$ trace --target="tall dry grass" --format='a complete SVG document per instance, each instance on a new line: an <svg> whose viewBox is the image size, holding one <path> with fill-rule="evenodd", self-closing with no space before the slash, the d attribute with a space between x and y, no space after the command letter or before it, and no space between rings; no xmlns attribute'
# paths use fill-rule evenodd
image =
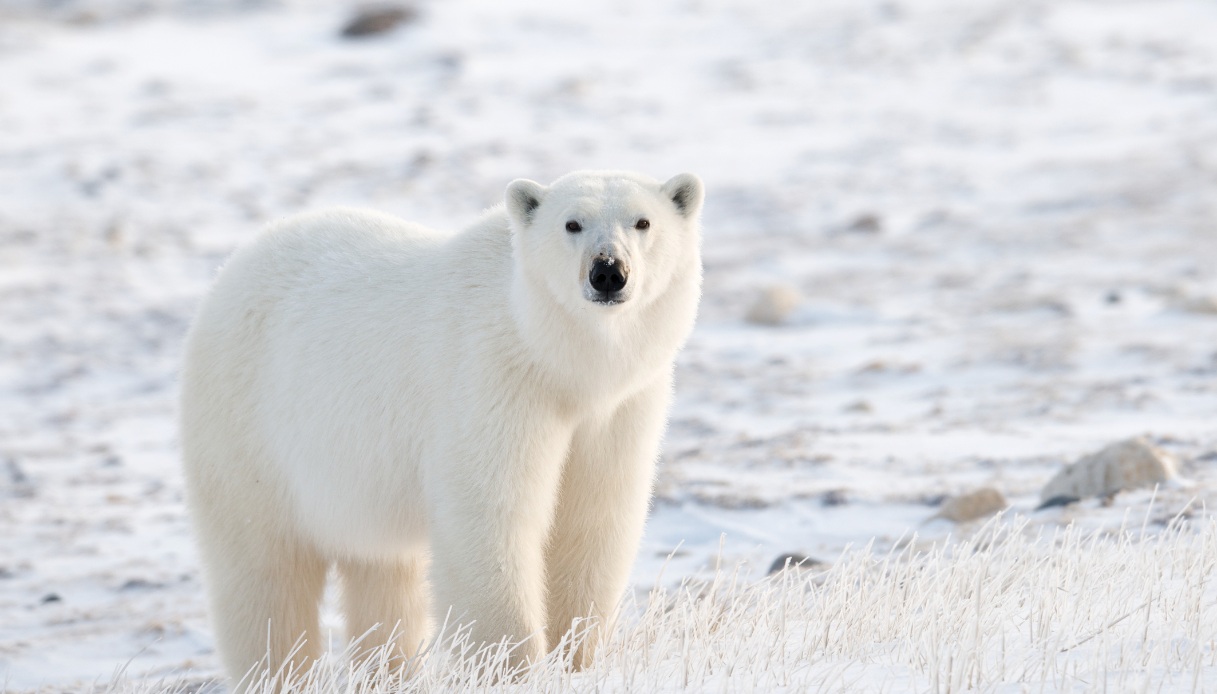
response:
<svg viewBox="0 0 1217 694"><path fill-rule="evenodd" d="M925 546L914 538L889 553L877 553L870 547L847 551L827 571L785 571L763 579L723 570L708 582L689 580L673 588L657 586L642 603L625 604L621 623L607 639L590 668L574 673L557 650L523 676L506 674L505 645L473 654L459 630L445 629L439 643L402 673L382 650L355 667L346 654L333 654L284 690L289 694L415 692L572 692L1061 691L1217 691L1217 589L1212 578L1217 559L1217 520L1202 513L1193 520L1178 518L1163 527L1143 522L1111 531L1084 531L1074 527L1034 532L1022 518L996 519L965 540ZM105 689L121 693L198 690L201 682L153 683L120 678ZM255 682L252 691L272 692L273 680Z"/></svg>

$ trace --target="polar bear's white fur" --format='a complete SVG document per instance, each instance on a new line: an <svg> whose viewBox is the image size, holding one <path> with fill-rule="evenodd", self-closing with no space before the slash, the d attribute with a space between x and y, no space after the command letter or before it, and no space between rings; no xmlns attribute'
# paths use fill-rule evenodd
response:
<svg viewBox="0 0 1217 694"><path fill-rule="evenodd" d="M461 234L440 233L381 214L343 209L304 215L278 224L232 256L202 305L188 337L182 377L181 423L188 498L200 546L219 649L229 674L238 679L264 658L273 670L285 661L298 637L306 638L297 666L319 655L318 605L329 566L338 566L349 635L380 626L365 645L376 645L397 623L402 647L411 652L430 635L433 613L472 624L474 641L524 640L519 663L533 661L558 642L576 618L591 617L606 628L626 583L646 515L656 459L670 398L674 357L693 327L701 286L699 218L703 194L700 180L685 173L662 183L632 173L576 172L546 187L523 179L509 184L504 203ZM589 658L595 635L577 659Z"/></svg>

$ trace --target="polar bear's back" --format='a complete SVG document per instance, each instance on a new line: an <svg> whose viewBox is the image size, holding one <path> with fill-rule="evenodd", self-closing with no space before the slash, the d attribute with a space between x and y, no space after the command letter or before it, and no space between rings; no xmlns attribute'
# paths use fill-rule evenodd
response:
<svg viewBox="0 0 1217 694"><path fill-rule="evenodd" d="M436 287L436 257L450 236L387 215L368 211L338 208L298 215L276 223L231 256L199 310L186 347L193 352L214 352L214 367L223 367L225 362L289 356L294 346L312 344L314 352L327 343L330 334L349 337L348 330L373 323L382 311L397 316L403 311L425 312L430 304L429 295L442 290Z"/></svg>
<svg viewBox="0 0 1217 694"><path fill-rule="evenodd" d="M335 209L293 217L276 224L231 257L199 311L189 337L182 379L182 428L187 470L195 495L224 497L223 506L244 509L291 507L319 545L343 542L351 552L350 537L365 538L371 551L417 534L421 508L402 499L378 501L388 490L418 488L417 443L425 438L431 402L454 345L447 341L448 325L503 313L462 289L452 268L454 257L468 265L471 247L482 249L506 235L485 233L485 224L457 236L435 231L386 215L359 210ZM505 273L510 265L509 239L506 247L486 249L477 269L483 278ZM392 508L400 518L358 514L356 510ZM318 508L346 509L339 518L316 512ZM280 503L266 503L267 487L277 492ZM263 490L241 501L255 484Z"/></svg>
<svg viewBox="0 0 1217 694"><path fill-rule="evenodd" d="M225 268L225 275L248 263L256 264L258 275L276 274L283 281L329 279L333 281L348 280L354 275L383 271L425 260L427 254L452 236L388 215L372 211L347 208L331 208L290 217L272 225L249 245L236 253Z"/></svg>

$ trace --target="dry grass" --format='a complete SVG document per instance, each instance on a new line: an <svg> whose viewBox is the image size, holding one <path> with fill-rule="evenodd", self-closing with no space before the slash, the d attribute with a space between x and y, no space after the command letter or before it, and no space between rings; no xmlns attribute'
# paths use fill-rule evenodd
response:
<svg viewBox="0 0 1217 694"><path fill-rule="evenodd" d="M788 571L763 581L724 571L709 583L687 582L674 589L655 588L644 605L626 605L623 621L588 670L574 674L556 653L521 677L504 676L502 649L455 657L465 646L460 634L450 635L426 657L412 664L413 677L404 677L380 657L354 669L342 655L331 656L289 691L338 693L501 691L505 692L846 691L1217 691L1217 592L1211 579L1217 560L1217 520L1200 513L1197 519L1148 529L1135 523L1116 532L1085 532L1069 526L1049 534L1033 533L1022 519L996 519L966 541L925 547L914 540L883 556L867 548L846 552L832 568L821 573ZM152 683L117 681L107 691L132 692L199 689L200 682Z"/></svg>

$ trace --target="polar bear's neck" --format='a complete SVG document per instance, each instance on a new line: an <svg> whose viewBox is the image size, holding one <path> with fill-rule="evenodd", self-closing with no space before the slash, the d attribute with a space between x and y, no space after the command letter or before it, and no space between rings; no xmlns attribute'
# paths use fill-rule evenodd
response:
<svg viewBox="0 0 1217 694"><path fill-rule="evenodd" d="M673 278L672 286L658 299L647 305L608 310L589 304L585 310L572 310L553 299L544 286L531 282L519 272L513 272L509 308L522 355L536 371L551 380L555 388L578 394L590 392L607 393L618 390L623 398L670 372L673 360L691 332L700 292L700 275L693 272Z"/></svg>

